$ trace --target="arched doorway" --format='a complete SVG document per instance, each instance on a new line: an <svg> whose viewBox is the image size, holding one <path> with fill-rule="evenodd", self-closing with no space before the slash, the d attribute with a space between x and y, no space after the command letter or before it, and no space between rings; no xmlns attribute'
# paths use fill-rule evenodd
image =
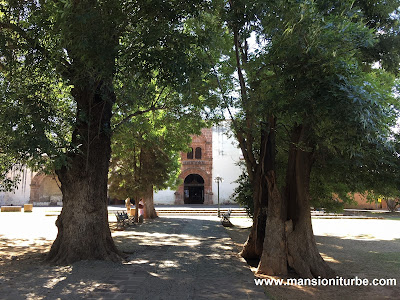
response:
<svg viewBox="0 0 400 300"><path fill-rule="evenodd" d="M35 175L31 181L30 188L30 203L40 203L40 205L62 205L62 193L60 189L60 183L57 177L53 175L48 175L39 172Z"/></svg>
<svg viewBox="0 0 400 300"><path fill-rule="evenodd" d="M200 175L196 174L190 174L185 178L184 183L184 203L187 204L203 204L204 202L204 180Z"/></svg>

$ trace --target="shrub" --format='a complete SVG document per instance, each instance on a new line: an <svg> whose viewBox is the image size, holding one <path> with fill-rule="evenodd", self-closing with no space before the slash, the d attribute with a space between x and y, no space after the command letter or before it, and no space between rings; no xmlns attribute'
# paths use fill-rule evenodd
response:
<svg viewBox="0 0 400 300"><path fill-rule="evenodd" d="M396 198L398 199L389 198L391 199L385 199L385 200L387 204L388 209L390 212L394 212L398 209L397 208L400 204L400 199Z"/></svg>
<svg viewBox="0 0 400 300"><path fill-rule="evenodd" d="M249 180L248 176L244 171L235 182L238 183L238 187L234 190L232 197L236 203L238 203L240 206L245 208L249 217L253 218L254 212L253 194L253 190Z"/></svg>

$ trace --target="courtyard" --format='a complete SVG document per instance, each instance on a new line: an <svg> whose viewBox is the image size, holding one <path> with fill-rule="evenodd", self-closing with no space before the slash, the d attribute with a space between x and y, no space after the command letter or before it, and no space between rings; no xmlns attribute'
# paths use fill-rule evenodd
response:
<svg viewBox="0 0 400 300"><path fill-rule="evenodd" d="M252 269L237 254L248 233L251 222L247 217L232 217L233 228L226 229L221 226L217 217L195 216L165 216L129 228L123 231L116 231L114 215L109 213L112 235L119 249L128 256L123 264L94 261L82 261L71 265L57 266L43 263L45 256L58 232L54 224L60 208L34 208L33 213L0 213L0 299L134 299L227 299L347 299L398 299L398 286L255 286ZM383 215L372 218L313 218L313 226L318 247L323 257L342 278L352 278L356 276L369 279L394 278L400 283L400 245L399 218L397 214Z"/></svg>

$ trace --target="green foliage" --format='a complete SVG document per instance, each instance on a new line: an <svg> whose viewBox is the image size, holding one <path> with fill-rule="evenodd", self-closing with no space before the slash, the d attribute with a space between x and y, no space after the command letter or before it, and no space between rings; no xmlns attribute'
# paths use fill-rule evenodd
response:
<svg viewBox="0 0 400 300"><path fill-rule="evenodd" d="M355 5L361 9L367 26L379 32L376 37L377 41L373 47L366 47L362 49L363 53L363 59L369 63L379 62L383 68L397 75L399 74L400 55L399 51L400 47L399 22L399 0L391 0L383 2L374 0L375 1L369 1L361 0L359 1L355 1Z"/></svg>
<svg viewBox="0 0 400 300"><path fill-rule="evenodd" d="M70 93L71 87L56 73L50 64L46 64L42 54L29 48L32 39L37 38L33 35L40 34L32 30L18 36L18 32L12 32L17 18L21 19L20 24L23 28L28 26L28 20L24 20L22 15L17 14L18 10L13 10L5 5L2 16L0 13L0 25L3 39L0 50L0 64L1 68L0 77L0 133L2 137L0 141L0 155L15 163L7 164L9 168L16 163L25 164L34 169L52 169L61 164L65 164L67 145L71 138L71 132L75 108Z"/></svg>
<svg viewBox="0 0 400 300"><path fill-rule="evenodd" d="M62 66L61 61L65 58L56 35L52 35L53 20L49 19L52 12L51 4L44 2L41 8L35 1L2 1L0 8L0 133L0 156L5 160L2 164L1 178L18 165L24 164L35 170L49 171L67 163L66 153L72 148L68 144L71 140L71 130L74 120L75 106L70 93L71 87L58 71ZM15 187L8 185L6 189Z"/></svg>
<svg viewBox="0 0 400 300"><path fill-rule="evenodd" d="M148 3L134 14L126 10L129 30L121 36L121 47L130 50L125 52L121 50L117 63L118 72L115 78L115 91L117 96L112 123L114 129L110 178L110 194L119 198L141 195L153 187L157 189L174 188L179 184L178 178L180 166L178 152L186 150L190 142L189 134L200 134L200 129L221 118L216 110L219 100L212 90L215 80L209 73L219 54L218 49L213 49L219 37L214 34L216 26L214 18L206 5L199 11L194 5L184 18L181 11L184 7L174 6L169 2L165 2L165 14L159 19L160 13L153 10L154 3Z"/></svg>
<svg viewBox="0 0 400 300"><path fill-rule="evenodd" d="M235 202L237 202L240 206L245 208L247 213L249 217L253 218L254 214L253 188L245 171L243 171L239 178L234 182L238 184L238 185L235 189L233 194L232 196Z"/></svg>
<svg viewBox="0 0 400 300"><path fill-rule="evenodd" d="M384 194L399 188L398 152L395 151L392 129L398 117L399 102L393 92L396 85L394 76L382 69L365 68L365 49L374 49L377 42L376 28L365 26L365 19L357 7L341 2L340 6L334 9L330 7L328 11L315 7L313 3L306 3L300 8L294 7L294 13L289 10L284 11L296 17L282 28L282 35L274 37L269 52L265 54L277 72L279 83L274 86L280 89L273 94L279 94L279 101L284 100L282 108L292 117L289 122L281 120L287 124L307 124L309 130L306 137L312 147L307 150L315 153L310 188L312 202L328 203L334 192L343 201L352 201L348 193L384 190ZM334 206L339 206L338 202L334 200ZM336 9L341 13L335 14Z"/></svg>
<svg viewBox="0 0 400 300"><path fill-rule="evenodd" d="M8 191L13 190L16 188L19 183L21 179L18 172L21 168L20 169L18 165L13 165L11 159L2 155L0 155L0 178L2 178L2 180L0 180L0 192L4 192ZM15 173L15 176L11 176L14 175Z"/></svg>
<svg viewBox="0 0 400 300"><path fill-rule="evenodd" d="M157 189L176 188L180 183L178 178L180 171L180 151L185 151L190 143L190 134L199 133L199 131L205 124L199 116L196 120L195 115L191 115L191 123L183 122L171 117L168 111L163 110L140 115L123 124L113 135L112 152L112 157L109 176L109 186L110 196L122 199L129 197L143 197L149 189Z"/></svg>
<svg viewBox="0 0 400 300"><path fill-rule="evenodd" d="M178 160L179 153L167 148L166 136L159 135L153 130L132 132L132 127L137 130L138 126L123 126L125 127L115 134L112 149L113 152L109 175L109 188L110 196L121 199L139 197L143 197L146 192L153 187L163 189L167 187L174 187L177 183L180 167Z"/></svg>

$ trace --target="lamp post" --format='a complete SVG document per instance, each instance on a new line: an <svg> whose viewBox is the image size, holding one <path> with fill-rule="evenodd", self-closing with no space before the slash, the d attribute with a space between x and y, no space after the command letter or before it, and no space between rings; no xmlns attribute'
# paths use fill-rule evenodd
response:
<svg viewBox="0 0 400 300"><path fill-rule="evenodd" d="M220 217L220 203L219 188L220 182L224 181L223 180L223 178L218 175L214 178L214 180L217 184L218 190L218 195L217 193L218 197L218 217Z"/></svg>

